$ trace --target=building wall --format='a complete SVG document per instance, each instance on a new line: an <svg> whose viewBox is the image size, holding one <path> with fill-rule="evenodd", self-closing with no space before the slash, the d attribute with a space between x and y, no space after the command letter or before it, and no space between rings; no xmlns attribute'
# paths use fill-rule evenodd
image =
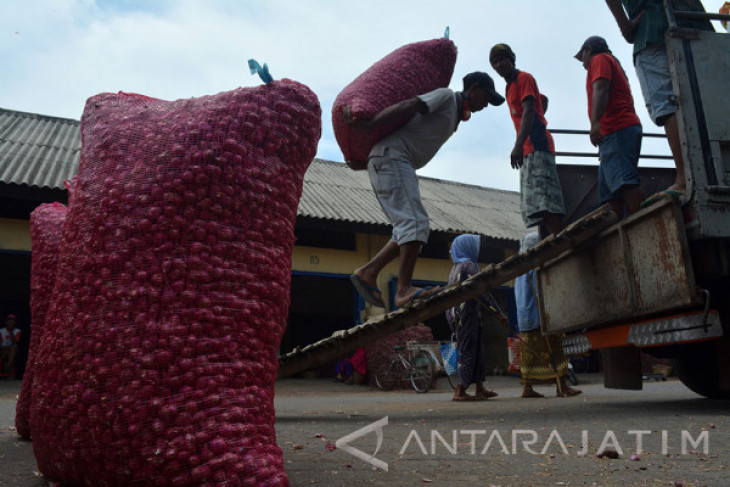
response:
<svg viewBox="0 0 730 487"><path fill-rule="evenodd" d="M295 246L293 253L292 267L293 271L327 274L341 274L350 275L352 271L368 262L389 240L389 236L357 233L356 238L356 250L352 251L300 246ZM417 263L413 278L417 281L447 281L451 265L448 254L442 259L436 259L420 258ZM390 305L388 292L390 279L397 278L398 270L398 259L385 267L379 276L377 286L383 293L386 304ZM367 315L383 313L385 310L368 310Z"/></svg>
<svg viewBox="0 0 730 487"><path fill-rule="evenodd" d="M0 251L31 251L30 224L28 220L0 218Z"/></svg>

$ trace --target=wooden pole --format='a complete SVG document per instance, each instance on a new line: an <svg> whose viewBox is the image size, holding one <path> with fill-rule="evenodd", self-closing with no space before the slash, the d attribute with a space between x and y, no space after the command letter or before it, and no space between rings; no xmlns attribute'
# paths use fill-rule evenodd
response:
<svg viewBox="0 0 730 487"><path fill-rule="evenodd" d="M494 288L540 265L580 246L617 221L616 215L605 205L568 226L559 234L550 236L531 249L514 255L499 264L487 266L485 269L466 280L447 287L435 294L409 307L397 310L375 318L363 324L349 329L336 332L330 337L284 355L280 357L278 377L283 378L322 365L352 353L358 348L374 342L384 337L419 323L463 302L477 297L490 291Z"/></svg>

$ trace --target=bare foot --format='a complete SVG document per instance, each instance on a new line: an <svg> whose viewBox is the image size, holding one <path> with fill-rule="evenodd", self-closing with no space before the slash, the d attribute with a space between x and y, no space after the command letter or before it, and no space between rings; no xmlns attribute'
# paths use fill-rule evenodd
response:
<svg viewBox="0 0 730 487"><path fill-rule="evenodd" d="M406 295L396 294L395 303L397 307L403 307L427 298L441 290L441 286L429 287L421 288L412 287Z"/></svg>
<svg viewBox="0 0 730 487"><path fill-rule="evenodd" d="M580 390L574 389L564 385L563 389L563 393L561 394L559 390L556 390L556 396L559 397L572 397L580 394L583 392Z"/></svg>
<svg viewBox="0 0 730 487"><path fill-rule="evenodd" d="M377 274L368 273L359 268L354 271L350 278L355 288L365 301L377 307L385 307L383 299L382 292L378 289L376 284L377 278Z"/></svg>
<svg viewBox="0 0 730 487"><path fill-rule="evenodd" d="M523 392L521 396L523 398L543 398L544 396L536 391L531 387L527 388L527 387L523 389Z"/></svg>
<svg viewBox="0 0 730 487"><path fill-rule="evenodd" d="M499 396L498 395L498 393L492 390L485 390L482 392L477 391L477 396L485 400Z"/></svg>
<svg viewBox="0 0 730 487"><path fill-rule="evenodd" d="M480 398L473 396L467 395L469 394L463 393L465 394L459 395L455 394L452 399L452 401L458 402L467 401L473 401L480 400Z"/></svg>
<svg viewBox="0 0 730 487"><path fill-rule="evenodd" d="M360 279L365 283L370 286L377 290L377 280L378 274L373 275L370 273L364 271L363 268L359 268L354 270L352 274ZM382 298L382 293L378 290L379 297Z"/></svg>

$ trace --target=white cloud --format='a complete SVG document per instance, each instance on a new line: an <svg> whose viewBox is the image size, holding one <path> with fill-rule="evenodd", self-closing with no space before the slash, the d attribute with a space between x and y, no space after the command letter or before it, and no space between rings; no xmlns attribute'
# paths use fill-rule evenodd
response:
<svg viewBox="0 0 730 487"><path fill-rule="evenodd" d="M308 85L319 97L323 113L323 136L317 156L332 160L342 160L332 134L330 115L331 105L340 90L373 63L403 44L441 36L447 25L460 51L451 88L461 89L461 77L469 71L482 70L492 74L500 91L505 85L488 66L488 49L496 42L508 42L516 51L518 67L532 73L551 101L548 116L550 128L586 129L585 70L572 56L588 34L602 34L626 68L633 89L638 112L647 131L660 132L649 121L631 64L631 47L623 41L604 2L572 0L536 1L398 0L371 0L360 2L341 0L171 0L148 2L137 0L3 0L0 4L0 62L4 69L0 84L0 107L49 115L80 119L86 98L102 91L130 91L165 99L189 98L260 83L257 77L249 75L247 61L251 57L268 64L273 77L294 79ZM508 158L515 132L504 107L490 108L463 125L432 162L421 173L428 176L513 190L518 188L516 173L509 167ZM590 144L576 136L555 136L558 150L592 151ZM704 1L707 10L718 11L722 0ZM663 142L653 153L667 153Z"/></svg>

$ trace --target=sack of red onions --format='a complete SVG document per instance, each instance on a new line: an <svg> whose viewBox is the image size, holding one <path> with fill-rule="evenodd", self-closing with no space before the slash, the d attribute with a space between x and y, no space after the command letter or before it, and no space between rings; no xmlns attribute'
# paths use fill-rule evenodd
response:
<svg viewBox="0 0 730 487"><path fill-rule="evenodd" d="M56 278L56 274L62 229L67 215L67 207L59 202L39 205L30 215L30 229L32 250L30 288L31 328L29 352L20 393L16 406L15 424L17 433L24 438L30 438L32 429L29 420L34 372L34 363L37 351L43 331L46 315Z"/></svg>
<svg viewBox="0 0 730 487"><path fill-rule="evenodd" d="M285 79L254 88L242 88L212 96L172 101L125 94L101 94L88 99L81 121L82 141L80 167L64 231L57 280L36 365L31 416L34 449L40 471L51 480L70 485L224 486L289 485L274 431L274 384L278 367L277 352L287 319L295 217L305 172L314 157L321 132L321 109L316 95L304 85Z"/></svg>
<svg viewBox="0 0 730 487"><path fill-rule="evenodd" d="M404 45L374 64L343 89L336 98L332 108L332 120L334 132L337 142L349 166L354 169L365 169L371 148L378 140L406 123L407 119L400 120L372 132L362 132L349 127L344 121L343 114L345 107L349 107L355 119L368 120L389 106L412 97L449 85L455 66L457 51L455 44L447 38L442 38Z"/></svg>

